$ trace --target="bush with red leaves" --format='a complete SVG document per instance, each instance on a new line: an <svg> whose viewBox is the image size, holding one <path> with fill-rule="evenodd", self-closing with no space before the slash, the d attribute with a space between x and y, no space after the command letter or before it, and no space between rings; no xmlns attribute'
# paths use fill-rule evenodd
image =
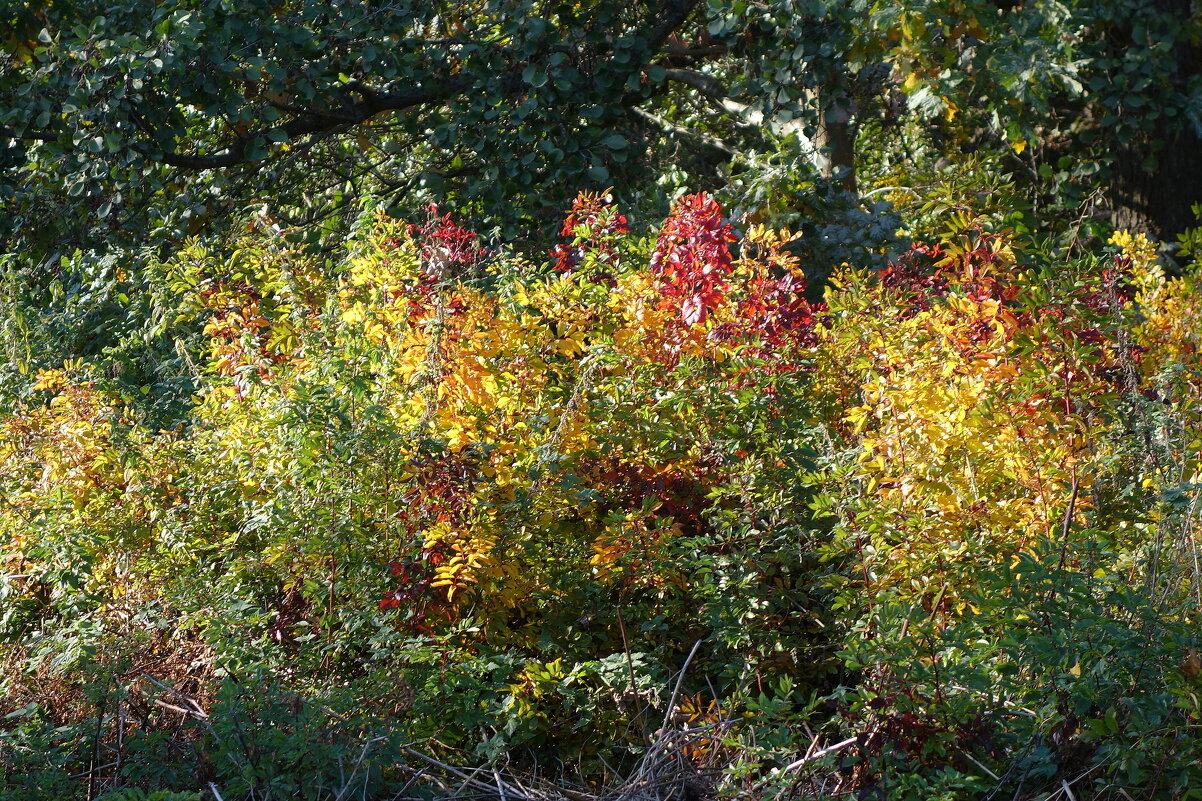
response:
<svg viewBox="0 0 1202 801"><path fill-rule="evenodd" d="M658 276L666 305L678 307L684 324L688 326L703 325L709 313L723 302L730 287L726 280L734 268L729 246L736 238L729 223L724 221L720 204L704 192L686 196L677 201L658 238L650 263L651 270Z"/></svg>
<svg viewBox="0 0 1202 801"><path fill-rule="evenodd" d="M454 222L449 214L440 215L437 204L431 204L427 207L428 217L426 224L409 226L409 233L418 243L422 266L426 272L441 280L473 268L489 254L478 242L478 235Z"/></svg>
<svg viewBox="0 0 1202 801"><path fill-rule="evenodd" d="M570 244L559 244L549 252L555 260L555 270L561 272L576 271L583 263L590 262L594 267L586 276L589 280L604 283L612 287L617 283L608 266L616 264L618 257L616 245L620 237L630 232L627 217L617 211L610 193L581 192L574 200L561 230L560 235L573 238Z"/></svg>

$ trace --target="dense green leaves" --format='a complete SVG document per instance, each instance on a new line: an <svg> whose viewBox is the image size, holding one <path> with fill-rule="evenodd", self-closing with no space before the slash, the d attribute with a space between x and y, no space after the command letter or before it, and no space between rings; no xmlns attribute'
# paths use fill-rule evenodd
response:
<svg viewBox="0 0 1202 801"><path fill-rule="evenodd" d="M565 204L583 174L664 209L664 196L682 184L694 189L723 184L727 174L755 173L757 159L799 147L787 170L811 181L822 174L852 186L850 175L886 143L860 137L870 124L912 121L939 130L935 156L1009 145L1036 171L1072 148L1078 165L1066 178L1078 184L1107 169L1121 205L1128 147L1146 146L1135 167L1154 171L1176 135L1197 135L1200 95L1188 65L1197 22L1155 2L1039 2L1013 7L981 2L834 5L783 0L763 5L668 1L633 4L484 2L448 7L425 3L231 3L209 0L163 5L127 0L116 5L58 1L14 10L0 86L0 123L6 156L7 235L25 256L44 257L62 244L135 244L209 231L250 204L263 205L278 219L317 221L370 191L401 205L455 197L459 205L523 238ZM673 149L707 144L719 149L672 164ZM1066 188L1037 179L1032 189Z"/></svg>

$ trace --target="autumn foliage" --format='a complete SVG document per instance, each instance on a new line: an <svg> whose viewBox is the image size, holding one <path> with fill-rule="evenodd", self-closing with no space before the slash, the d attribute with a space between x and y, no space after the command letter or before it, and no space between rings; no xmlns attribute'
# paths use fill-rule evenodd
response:
<svg viewBox="0 0 1202 801"><path fill-rule="evenodd" d="M436 207L414 225L377 215L330 265L257 228L233 261L189 247L164 268L175 303L206 337L200 392L177 426L150 428L109 378L80 363L41 370L0 421L0 560L5 759L82 798L79 766L109 787L154 787L145 766L167 759L183 766L162 787L186 791L219 780L229 797L249 797L269 786L304 795L336 770L307 744L363 754L362 792L377 795L408 782L403 753L415 743L461 760L526 766L571 754L579 782L633 762L656 728L703 730L679 753L716 794L973 798L996 787L1024 799L1074 781L1077 797L1114 798L1118 788L1157 788L1150 797L1185 797L1196 778L1198 580L1195 535L1202 428L1202 336L1195 267L1171 276L1151 241L1119 232L1109 244L1048 260L986 217L964 218L873 272L843 264L819 304L808 301L793 234L728 220L712 196L682 196L655 237L641 240L607 194L580 195L546 267L514 261ZM281 737L273 751L235 745L270 731ZM8 773L2 785L36 798L32 785Z"/></svg>

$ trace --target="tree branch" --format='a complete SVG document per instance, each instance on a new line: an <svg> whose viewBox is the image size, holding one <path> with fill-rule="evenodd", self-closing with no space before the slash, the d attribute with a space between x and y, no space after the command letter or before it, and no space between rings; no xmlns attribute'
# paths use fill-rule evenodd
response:
<svg viewBox="0 0 1202 801"><path fill-rule="evenodd" d="M641 118L668 132L695 138L707 145L732 157L736 155L736 151L723 141L704 133L679 125L638 107L634 107L630 111Z"/></svg>
<svg viewBox="0 0 1202 801"><path fill-rule="evenodd" d="M697 70L674 68L665 69L665 77L670 80L685 84L695 89L704 95L716 99L727 99L729 95L724 86L715 78Z"/></svg>
<svg viewBox="0 0 1202 801"><path fill-rule="evenodd" d="M697 70L670 68L665 71L666 78L693 88L705 97L715 101L727 113L741 118L736 124L760 128L764 122L764 115L747 104L733 98L719 80Z"/></svg>
<svg viewBox="0 0 1202 801"><path fill-rule="evenodd" d="M719 44L690 47L678 41L669 40L661 50L671 56L694 58L702 58L726 54L730 51L727 46Z"/></svg>
<svg viewBox="0 0 1202 801"><path fill-rule="evenodd" d="M648 40L648 47L650 55L659 52L665 45L670 37L686 20L699 3L699 0L667 0L664 6L656 16L662 20L652 31Z"/></svg>
<svg viewBox="0 0 1202 801"><path fill-rule="evenodd" d="M21 140L27 140L47 142L55 141L59 138L57 134L45 132L33 132L19 133L12 129L5 126L0 126L0 138L7 138Z"/></svg>
<svg viewBox="0 0 1202 801"><path fill-rule="evenodd" d="M223 150L210 154L187 154L167 151L158 160L167 165L191 169L217 169L231 167L250 161L247 155L247 148L255 139L267 137L274 131L283 134L289 142L304 136L328 132L340 126L359 124L385 111L402 111L418 106L447 100L467 90L471 84L463 80L447 80L428 87L399 92L378 93L361 84L351 87L364 99L358 102L348 102L337 112L311 111L281 125L249 132L240 136Z"/></svg>

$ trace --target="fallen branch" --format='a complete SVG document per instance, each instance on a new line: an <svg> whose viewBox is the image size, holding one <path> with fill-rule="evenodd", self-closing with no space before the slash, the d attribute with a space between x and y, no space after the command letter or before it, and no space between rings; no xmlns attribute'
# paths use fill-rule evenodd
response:
<svg viewBox="0 0 1202 801"><path fill-rule="evenodd" d="M540 801L516 790L500 780L494 770L494 777L497 782L496 786L479 780L475 777L479 770L471 774L409 747L403 747L405 752L426 762L462 780L464 786L470 786L483 791L504 790L509 801Z"/></svg>
<svg viewBox="0 0 1202 801"><path fill-rule="evenodd" d="M829 754L834 753L860 740L860 736L858 735L812 753L808 753L801 758L789 764L780 770L776 775L783 775L794 771Z"/></svg>

